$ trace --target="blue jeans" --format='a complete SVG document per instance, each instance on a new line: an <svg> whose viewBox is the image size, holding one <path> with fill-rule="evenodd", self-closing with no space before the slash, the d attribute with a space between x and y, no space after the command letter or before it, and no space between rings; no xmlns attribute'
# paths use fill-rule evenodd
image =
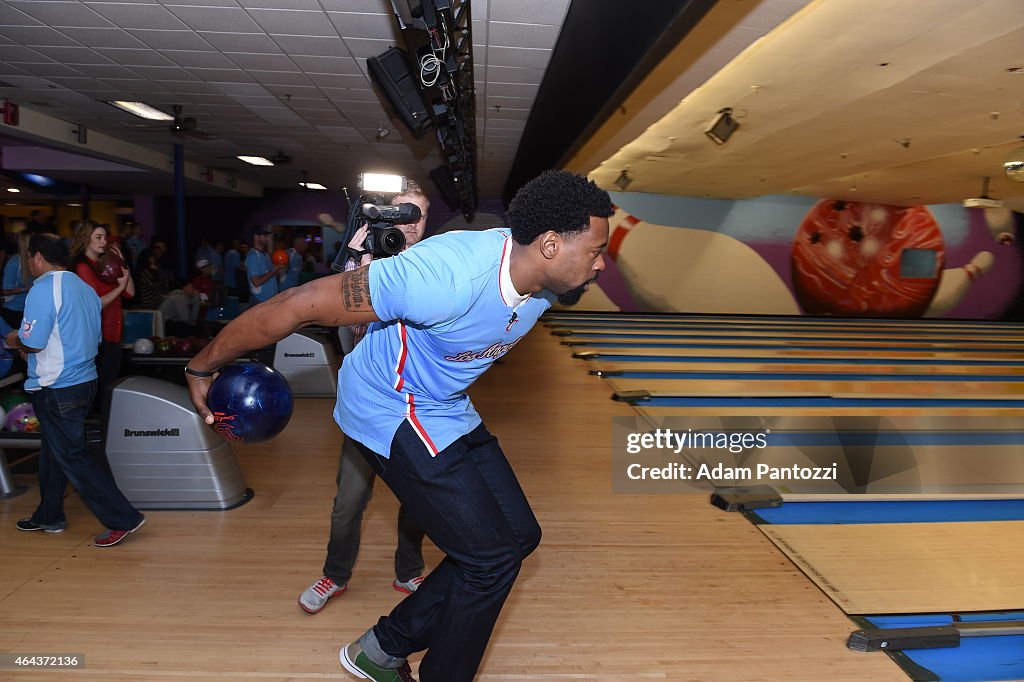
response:
<svg viewBox="0 0 1024 682"><path fill-rule="evenodd" d="M372 629L381 650L393 658L404 658L415 651L428 650L419 668L421 682L470 682L475 676L495 623L525 558L538 546L542 533L528 502L496 439L481 425L432 457L407 421L396 431L388 460L357 443L358 449L392 490L408 513L447 556L412 595L408 596Z"/></svg>
<svg viewBox="0 0 1024 682"><path fill-rule="evenodd" d="M30 394L33 407L39 421L42 446L39 458L40 503L31 518L34 523L53 524L65 522L64 495L69 480L86 504L105 527L115 530L132 530L142 521L142 514L128 502L109 473L87 453L84 421L96 392L97 384L96 380L65 388L43 388Z"/></svg>

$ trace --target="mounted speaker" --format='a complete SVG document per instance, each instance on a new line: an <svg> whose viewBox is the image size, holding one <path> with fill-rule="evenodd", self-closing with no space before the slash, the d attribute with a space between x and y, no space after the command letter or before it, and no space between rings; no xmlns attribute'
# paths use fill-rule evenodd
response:
<svg viewBox="0 0 1024 682"><path fill-rule="evenodd" d="M431 121L416 82L415 76L410 70L406 53L398 48L392 47L381 55L369 58L367 62L370 78L385 95L396 114L410 130L415 138L420 139L431 126Z"/></svg>

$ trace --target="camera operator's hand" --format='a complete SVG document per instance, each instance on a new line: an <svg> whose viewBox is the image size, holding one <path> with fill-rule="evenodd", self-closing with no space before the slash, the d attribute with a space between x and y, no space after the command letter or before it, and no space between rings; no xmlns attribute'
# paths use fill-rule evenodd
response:
<svg viewBox="0 0 1024 682"><path fill-rule="evenodd" d="M349 248L356 252L363 252L366 239L368 235L368 225L365 224L358 228L348 245ZM359 264L361 266L368 264L372 261L372 254L368 253L362 253Z"/></svg>

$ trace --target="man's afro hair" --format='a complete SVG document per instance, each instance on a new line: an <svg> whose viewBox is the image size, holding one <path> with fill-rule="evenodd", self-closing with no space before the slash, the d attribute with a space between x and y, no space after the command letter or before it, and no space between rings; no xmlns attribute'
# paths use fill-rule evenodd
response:
<svg viewBox="0 0 1024 682"><path fill-rule="evenodd" d="M588 229L591 217L609 218L614 211L609 194L587 178L562 170L548 170L531 180L518 190L509 207L509 216L512 235L515 241L524 245L532 243L542 232L553 231L560 234L580 233Z"/></svg>

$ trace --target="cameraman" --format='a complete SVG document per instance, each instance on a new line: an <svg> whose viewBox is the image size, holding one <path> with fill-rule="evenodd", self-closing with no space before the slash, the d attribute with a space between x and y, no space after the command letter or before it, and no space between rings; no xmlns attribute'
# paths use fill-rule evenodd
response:
<svg viewBox="0 0 1024 682"><path fill-rule="evenodd" d="M331 531L322 577L303 592L298 599L299 605L309 613L316 613L323 609L329 599L345 591L359 550L362 515L370 499L376 473L347 437L342 447L337 478L338 488L331 516ZM423 531L409 519L403 506L398 515L398 544L395 556L395 572L394 589L407 594L414 592L422 581L424 562L422 552ZM410 179L405 192L392 198L389 204L413 203L420 209L421 217L416 223L395 225L405 233L406 249L421 240L425 231L429 202L421 187ZM345 354L349 353L366 333L368 324L338 328ZM353 251L362 253L368 230L365 224L355 232L348 246ZM372 254L364 252L358 259L350 258L345 263L345 271L353 270L372 261Z"/></svg>

